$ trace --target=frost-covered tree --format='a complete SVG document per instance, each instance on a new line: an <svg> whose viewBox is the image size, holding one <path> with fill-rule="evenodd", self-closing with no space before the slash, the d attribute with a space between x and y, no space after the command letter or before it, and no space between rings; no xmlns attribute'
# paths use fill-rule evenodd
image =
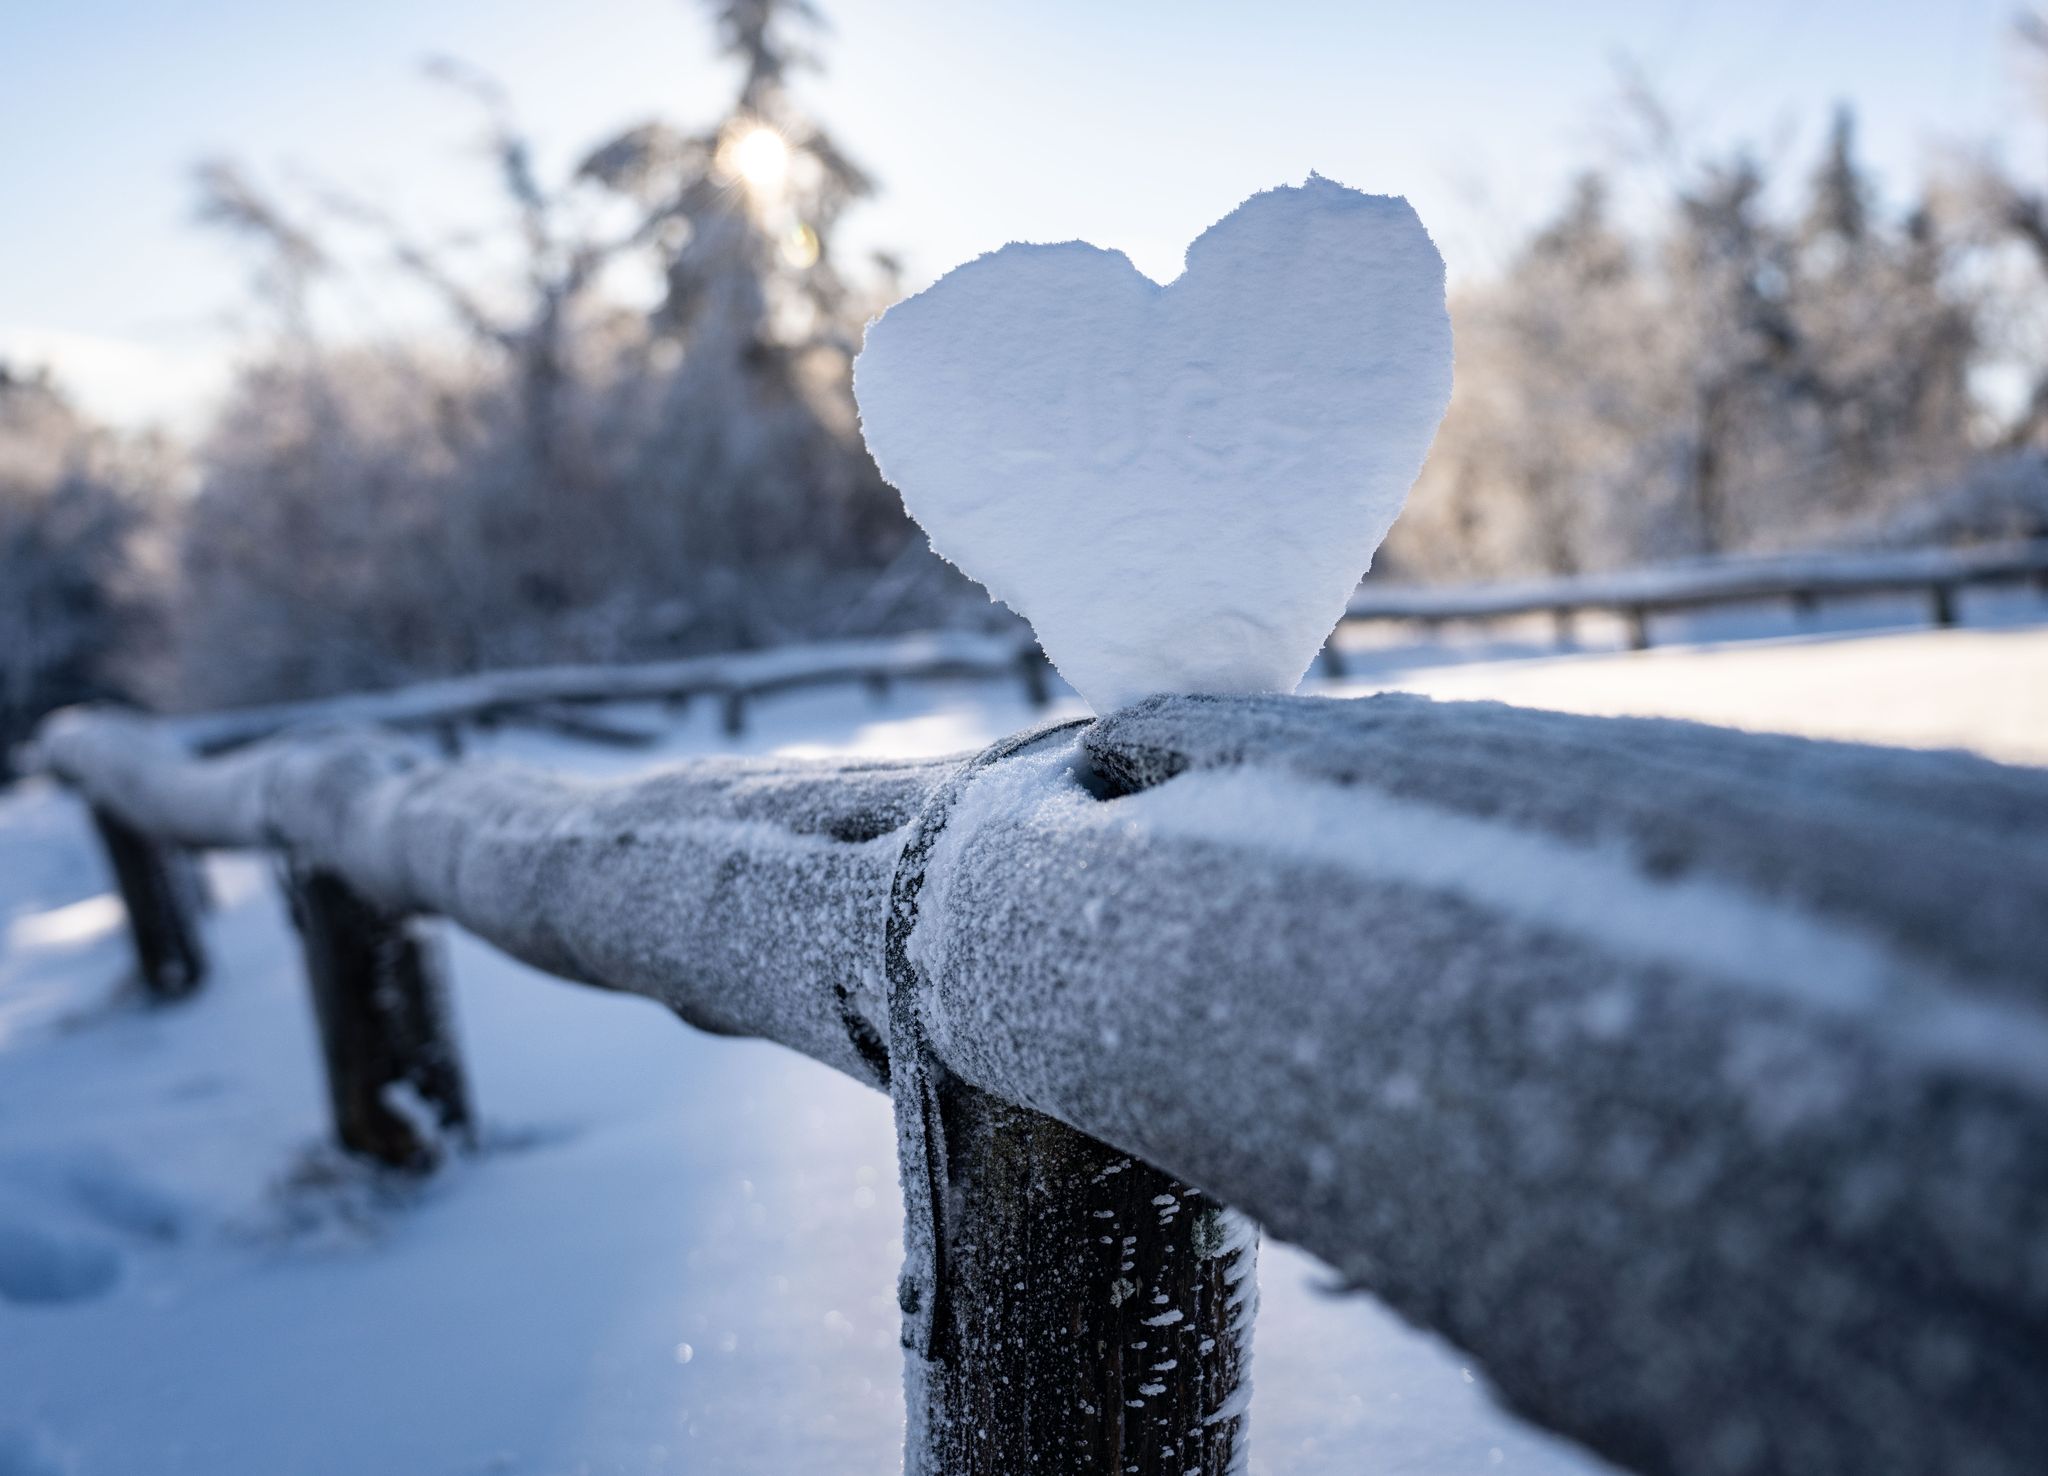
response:
<svg viewBox="0 0 2048 1476"><path fill-rule="evenodd" d="M1627 523L1631 495L1654 470L1665 411L1655 393L1669 375L1642 372L1670 350L1659 331L1649 282L1632 245L1611 220L1606 180L1590 174L1578 180L1566 209L1519 252L1498 281L1460 293L1452 303L1459 347L1457 388L1421 488L1390 541L1391 561L1451 578L1519 569L1564 575L1628 557L1634 536Z"/></svg>
<svg viewBox="0 0 2048 1476"><path fill-rule="evenodd" d="M1978 410L1970 388L1983 310L1953 268L1956 246L1924 203L1902 213L1887 210L1854 151L1854 118L1841 112L1794 208L1778 212L1764 165L1745 153L1693 163L1679 154L1668 121L1657 115L1664 206L1633 232L1614 222L1601 179L1583 180L1564 213L1533 236L1498 279L1467 288L1455 302L1460 369L1454 401L1409 514L1389 542L1390 566L1440 577L1527 572L1563 573L1670 558L1811 544L1890 517L1915 497L1960 475L1973 451Z"/></svg>
<svg viewBox="0 0 2048 1476"><path fill-rule="evenodd" d="M187 540L181 647L191 700L209 703L370 684L483 665L669 654L843 630L848 612L873 620L929 618L914 600L865 598L909 540L900 509L861 447L850 401L850 360L862 321L892 287L884 270L848 275L833 248L841 215L874 187L789 90L817 13L787 0L720 1L710 15L739 75L733 106L698 131L651 121L603 142L568 170L552 175L501 88L471 67L441 59L429 71L479 109L509 228L432 238L372 201L328 187L291 209L241 171L215 165L202 177L204 218L257 245L257 291L273 308L274 346L251 366L202 452L203 477ZM338 280L373 293L393 272L440 304L451 331L441 340L366 341L335 330Z"/></svg>
<svg viewBox="0 0 2048 1476"><path fill-rule="evenodd" d="M2016 161L1984 149L1964 157L1936 199L1936 222L1957 233L1969 250L1972 272L1989 286L1995 302L1983 320L1991 359L2001 378L2013 389L1994 432L2000 451L2048 448L2048 179L2039 156ZM2048 124L2048 11L2030 11L2019 16L2012 32L2033 83L2037 119Z"/></svg>
<svg viewBox="0 0 2048 1476"><path fill-rule="evenodd" d="M0 363L0 775L6 772L6 754L42 714L59 705L93 698L138 695L138 668L151 649L162 567L153 540L170 468L168 451L155 441L119 438L89 424L42 375L25 373Z"/></svg>
<svg viewBox="0 0 2048 1476"><path fill-rule="evenodd" d="M1854 154L1854 117L1844 108L1838 115L1792 247L1791 325L1800 345L1817 432L1818 462L1782 511L1791 537L1800 537L1800 523L1823 531L1847 520L1881 518L1958 474L1972 454L1977 413L1970 389L1970 372L1978 355L1980 310L1950 269L1956 244L1945 239L1926 201L1914 206L1895 227L1883 225L1875 189Z"/></svg>
<svg viewBox="0 0 2048 1476"><path fill-rule="evenodd" d="M859 449L850 390L850 363L864 318L881 302L877 291L860 292L846 280L835 252L835 232L845 210L873 192L873 182L789 90L792 73L815 62L803 39L822 22L808 0L710 0L723 50L740 64L741 82L733 105L708 128L689 133L657 120L633 127L590 152L578 174L632 201L661 227L650 234L664 293L652 322L654 351L666 351L677 367L661 386L658 421L671 430L655 469L713 502L700 522L705 555L717 562L742 564L803 553L859 563L895 552L904 538L900 510Z"/></svg>
<svg viewBox="0 0 2048 1476"><path fill-rule="evenodd" d="M1800 412L1815 390L1794 322L1788 240L1763 211L1764 176L1754 160L1740 156L1708 167L1680 196L1662 252L1671 327L1681 346L1675 439L1676 494L1646 541L1654 552L1699 554L1727 551L1753 541L1759 508L1745 493L1760 482L1777 483L1780 496L1791 495L1788 480L1812 460Z"/></svg>

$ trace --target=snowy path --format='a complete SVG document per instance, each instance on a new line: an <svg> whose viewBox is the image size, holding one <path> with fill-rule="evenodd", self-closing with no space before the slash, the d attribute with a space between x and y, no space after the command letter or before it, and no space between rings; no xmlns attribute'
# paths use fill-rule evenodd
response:
<svg viewBox="0 0 2048 1476"><path fill-rule="evenodd" d="M494 1150L448 1174L412 1203L386 1203L316 1150L323 1127L313 1043L292 940L260 864L237 857L214 863L216 981L193 1003L158 1015L105 1006L125 945L77 807L35 787L0 803L0 1476L119 1473L852 1472L894 1470L902 1415L893 1289L899 1225L884 1098L776 1047L696 1036L648 1004L546 982L465 939L454 944L460 1031ZM1447 667L1405 673L1399 686L1593 711L1664 711L1844 736L1969 744L2047 762L2048 632L2038 626ZM1276 1473L1586 1471L1591 1463L1495 1413L1453 1359L1362 1300L1318 1295L1313 1262L1275 1247L1262 1258L1251 1469ZM765 702L749 748L940 753L971 747L1029 720L1008 687L912 691L885 705L845 692ZM512 736L493 745L527 758L626 769L649 760ZM724 748L700 712L669 751Z"/></svg>

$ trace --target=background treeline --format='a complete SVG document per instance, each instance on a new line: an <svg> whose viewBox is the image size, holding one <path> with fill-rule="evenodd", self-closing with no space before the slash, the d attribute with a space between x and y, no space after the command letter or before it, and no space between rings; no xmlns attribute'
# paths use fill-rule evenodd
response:
<svg viewBox="0 0 2048 1476"><path fill-rule="evenodd" d="M711 18L741 83L725 114L696 129L655 120L597 144L565 178L545 178L507 100L488 79L450 61L430 70L477 111L506 206L504 229L431 240L367 200L316 185L276 192L228 160L197 171L200 219L243 245L266 327L207 435L186 448L86 425L44 377L0 372L0 745L54 704L107 693L189 708L315 694L496 665L646 657L1003 617L926 553L859 444L848 373L863 322L898 292L890 260L841 261L834 227L874 182L794 100L790 75L811 62L817 16L807 0L710 0ZM1989 157L1954 159L1921 199L1885 200L1863 169L1846 112L1815 159L1699 158L1647 95L1620 101L1639 146L1607 171L1588 174L1498 275L1457 292L1458 389L1429 466L1379 571L1430 580L1565 572L1720 552L1882 541L1990 538L2048 532L2048 196ZM380 339L336 329L346 303L399 282L434 303L452 331ZM2028 24L2019 43L2048 60L2042 28Z"/></svg>
<svg viewBox="0 0 2048 1476"><path fill-rule="evenodd" d="M1750 153L1693 161L1655 100L1635 92L1621 102L1645 144L1619 180L1647 208L1624 220L1613 174L1584 174L1554 219L1527 240L1499 276L1454 294L1458 375L1453 402L1419 489L1388 545L1387 562L1421 578L1570 573L1668 559L1854 542L2016 536L2048 531L2048 472L2029 450L2048 441L2048 361L2043 360L2048 252L2043 200L1983 159L1955 159L1921 199L1886 203L1856 154L1854 116L1838 111L1819 159L1781 179Z"/></svg>

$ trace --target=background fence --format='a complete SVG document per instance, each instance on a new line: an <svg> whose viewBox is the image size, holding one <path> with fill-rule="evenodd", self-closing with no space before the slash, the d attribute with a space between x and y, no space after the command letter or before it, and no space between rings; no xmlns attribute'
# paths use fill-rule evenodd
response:
<svg viewBox="0 0 2048 1476"><path fill-rule="evenodd" d="M592 710L611 703L656 701L678 710L697 700L716 703L727 736L744 732L752 705L783 692L855 683L883 693L896 683L955 679L1016 680L1034 708L1050 702L1054 675L1027 631L1004 634L956 631L619 665L587 665L489 672L369 693L166 719L162 729L198 753L221 753L288 730L349 725L432 732L447 752L459 752L465 727L524 722L591 741L632 745L655 742L658 731ZM1549 616L1567 641L1582 613L1618 613L1626 620L1632 647L1648 646L1655 617L1718 606L1782 601L1807 614L1827 600L1899 593L1924 597L1932 624L1953 625L1961 590L2024 583L2048 590L2048 540L1967 549L1756 560L1720 560L1615 574L1496 585L1436 586L1364 585L1348 606L1342 625L1396 623L1425 625ZM1325 676L1343 677L1346 661L1334 637L1320 658Z"/></svg>
<svg viewBox="0 0 2048 1476"><path fill-rule="evenodd" d="M1762 559L1721 559L1603 574L1486 585L1404 587L1366 583L1349 604L1342 623L1413 622L1432 626L1452 621L1490 621L1532 616L1550 616L1562 642L1573 638L1577 616L1594 611L1622 616L1633 650L1650 646L1654 617L1728 605L1785 601L1800 615L1812 614L1824 600L1892 594L1918 595L1926 600L1930 623L1944 627L1956 623L1956 597L1963 588L2028 582L2048 590L2048 539L1961 549L1922 549L1860 554L1838 553ZM1325 666L1332 676L1342 674L1341 654L1326 647Z"/></svg>

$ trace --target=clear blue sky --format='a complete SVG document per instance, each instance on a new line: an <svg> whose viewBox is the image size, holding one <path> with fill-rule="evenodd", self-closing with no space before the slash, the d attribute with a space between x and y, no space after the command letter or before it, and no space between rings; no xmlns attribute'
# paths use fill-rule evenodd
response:
<svg viewBox="0 0 2048 1476"><path fill-rule="evenodd" d="M1859 108L1866 148L1894 199L1909 192L1937 148L1995 137L2013 151L2039 147L2006 34L2014 0L1438 0L1302 0L1264 5L1221 0L821 0L834 23L827 75L802 81L804 95L886 188L849 226L855 243L901 247L916 283L1005 240L1084 238L1125 249L1154 276L1171 276L1185 242L1244 195L1315 169L1362 188L1411 196L1459 275L1487 271L1516 232L1553 206L1565 177L1611 148L1617 58L1638 63L1704 146L1744 140L1803 165L1836 99ZM483 215L471 115L417 73L422 55L450 51L499 75L557 164L609 129L659 113L694 123L718 111L733 84L710 56L708 25L690 0L362 0L342 8L224 0L23 0L9 10L0 71L0 350L44 356L103 414L189 417L230 356L242 272L229 246L189 225L189 165L206 154L235 153L273 176L308 170L386 199L400 214L443 224Z"/></svg>

